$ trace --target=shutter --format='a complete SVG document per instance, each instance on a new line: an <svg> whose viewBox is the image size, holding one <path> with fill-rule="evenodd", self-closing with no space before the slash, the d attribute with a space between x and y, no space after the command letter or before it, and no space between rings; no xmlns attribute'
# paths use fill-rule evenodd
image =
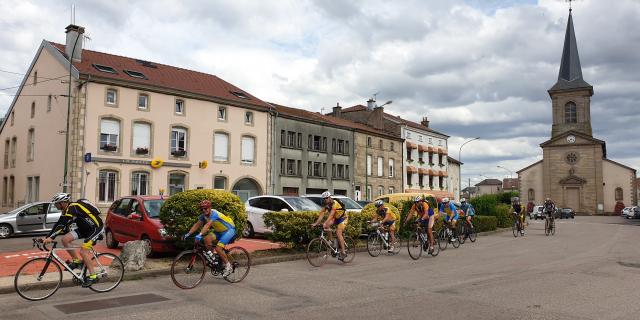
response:
<svg viewBox="0 0 640 320"><path fill-rule="evenodd" d="M227 161L228 159L228 135L221 133L216 133L215 136L215 143L214 160L219 161Z"/></svg>
<svg viewBox="0 0 640 320"><path fill-rule="evenodd" d="M383 174L383 159L382 157L378 157L378 166L377 170L378 176L382 176Z"/></svg>
<svg viewBox="0 0 640 320"><path fill-rule="evenodd" d="M133 149L140 148L150 148L150 125L145 123L135 123L133 130L134 131L133 136Z"/></svg>
<svg viewBox="0 0 640 320"><path fill-rule="evenodd" d="M101 133L104 134L108 134L119 135L119 121L115 120L103 119L101 122Z"/></svg>
<svg viewBox="0 0 640 320"><path fill-rule="evenodd" d="M252 163L254 160L254 138L250 137L243 137L242 140L242 162L248 162Z"/></svg>

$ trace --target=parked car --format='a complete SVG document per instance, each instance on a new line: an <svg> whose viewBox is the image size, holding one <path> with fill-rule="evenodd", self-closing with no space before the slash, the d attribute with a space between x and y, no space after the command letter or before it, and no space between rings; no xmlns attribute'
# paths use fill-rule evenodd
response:
<svg viewBox="0 0 640 320"><path fill-rule="evenodd" d="M533 209L533 210L530 215L530 219L536 220L539 219L543 219L545 218L543 212L543 206L535 206Z"/></svg>
<svg viewBox="0 0 640 320"><path fill-rule="evenodd" d="M321 210L319 206L309 199L295 196L274 196L267 195L263 196L250 197L245 203L245 207L248 215L248 220L242 233L243 237L253 237L255 233L269 233L272 231L266 227L264 223L264 214L268 212L287 211L316 211Z"/></svg>
<svg viewBox="0 0 640 320"><path fill-rule="evenodd" d="M371 203L371 201L363 200L358 200L360 201L356 201L360 206L364 208L367 204Z"/></svg>
<svg viewBox="0 0 640 320"><path fill-rule="evenodd" d="M633 218L640 219L640 207L635 207L634 212Z"/></svg>
<svg viewBox="0 0 640 320"><path fill-rule="evenodd" d="M120 243L137 240L143 240L149 243L151 250L151 254L161 252L172 252L175 250L174 243L174 239L168 237L163 225L159 219L160 210L165 200L162 196L128 196L117 200L110 206L107 213L105 233L106 233L106 243L109 248L117 248Z"/></svg>
<svg viewBox="0 0 640 320"><path fill-rule="evenodd" d="M628 219L633 218L634 212L632 211L632 207L625 207L621 212L621 217L627 218Z"/></svg>
<svg viewBox="0 0 640 320"><path fill-rule="evenodd" d="M575 212L570 208L562 208L561 211L560 215L560 219L567 218L567 219L569 218L574 219L575 215Z"/></svg>
<svg viewBox="0 0 640 320"><path fill-rule="evenodd" d="M60 217L61 213L51 202L35 202L20 207L6 213L0 214L0 238L7 238L16 234L24 234L47 233L51 230Z"/></svg>
<svg viewBox="0 0 640 320"><path fill-rule="evenodd" d="M345 209L348 211L361 212L362 208L357 202L345 196L341 195L332 195L332 198L338 199L345 205ZM316 204L321 207L323 206L323 200L320 194L312 194L308 195L304 195L301 197L307 198L311 200Z"/></svg>

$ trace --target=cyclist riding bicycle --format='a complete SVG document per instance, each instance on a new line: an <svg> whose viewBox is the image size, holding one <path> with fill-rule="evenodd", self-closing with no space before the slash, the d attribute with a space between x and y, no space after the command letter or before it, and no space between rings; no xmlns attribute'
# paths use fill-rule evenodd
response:
<svg viewBox="0 0 640 320"><path fill-rule="evenodd" d="M348 215L343 205L338 201L333 199L329 191L324 191L321 196L323 199L324 205L321 210L318 219L310 226L314 227L320 223L326 213L328 213L328 218L323 224L323 228L328 234L329 241L332 237L330 231L330 226L336 226L336 234L338 239L340 250L339 260L343 261L346 257L345 244L343 232L348 222Z"/></svg>
<svg viewBox="0 0 640 320"><path fill-rule="evenodd" d="M546 214L548 218L549 218L554 221L556 209L555 203L549 198L546 198L544 203L543 208L544 214Z"/></svg>
<svg viewBox="0 0 640 320"><path fill-rule="evenodd" d="M415 223L419 223L427 232L429 243L429 253L433 252L434 246L434 242L433 233L432 229L435 221L434 211L430 208L428 203L424 199L421 195L415 197L414 203L410 209L404 223L405 224L415 215L419 216L418 217Z"/></svg>
<svg viewBox="0 0 640 320"><path fill-rule="evenodd" d="M100 212L96 207L85 202L71 202L69 193L58 193L51 200L57 209L62 211L61 216L47 236L43 240L44 245L51 242L57 235L65 233L62 239L62 243L64 247L69 247L73 241L82 238L84 241L79 251L82 261L78 255L78 250L71 249L67 250L72 258L71 262L67 261L68 266L72 269L80 268L83 260L87 267L90 274L85 277L82 287L88 287L97 281L97 276L95 272L95 263L90 255L90 251L97 242L104 230L104 224L102 220L99 216ZM70 226L75 223L77 229L69 231Z"/></svg>
<svg viewBox="0 0 640 320"><path fill-rule="evenodd" d="M461 198L461 209L466 217L467 224L471 227L473 227L472 222L473 217L474 219L475 214L475 210L473 206L474 205L469 204L465 198Z"/></svg>
<svg viewBox="0 0 640 320"><path fill-rule="evenodd" d="M455 232L456 228L456 223L459 217L458 212L455 206L452 202L450 202L449 198L445 197L446 198L443 198L441 203L439 207L439 211L445 213L445 223L449 224L452 232Z"/></svg>
<svg viewBox="0 0 640 320"><path fill-rule="evenodd" d="M205 247L207 250L205 253L209 259L214 258L211 249L214 241L218 240L214 250L219 255L225 265L225 270L223 274L225 276L230 275L233 269L224 250L225 246L231 243L235 238L236 233L234 221L228 216L212 208L211 201L204 199L199 204L199 208L202 213L198 218L198 220L182 238L187 239L191 234L195 233L198 229L202 228L199 234L195 236L195 241L200 241L204 238Z"/></svg>
<svg viewBox="0 0 640 320"><path fill-rule="evenodd" d="M521 231L520 231L522 235L525 235L525 208L522 206L518 197L514 197L512 200L512 209L511 207L514 217L514 221L516 218L519 222L521 227Z"/></svg>
<svg viewBox="0 0 640 320"><path fill-rule="evenodd" d="M373 216L372 222L379 221L377 220L381 219L380 226L388 227L390 235L391 244L388 249L388 252L394 252L395 234L395 223L398 217L394 214L390 208L381 200L377 200L375 203L376 209L376 215Z"/></svg>

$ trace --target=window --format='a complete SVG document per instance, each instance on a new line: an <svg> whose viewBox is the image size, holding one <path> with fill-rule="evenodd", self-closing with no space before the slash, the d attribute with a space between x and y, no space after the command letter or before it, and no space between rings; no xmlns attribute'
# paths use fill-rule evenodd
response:
<svg viewBox="0 0 640 320"><path fill-rule="evenodd" d="M239 98L244 99L249 99L249 98L245 93L241 92L234 91L230 91L232 94Z"/></svg>
<svg viewBox="0 0 640 320"><path fill-rule="evenodd" d="M117 74L117 71L113 68L109 66L106 66L98 64L93 64L93 67L97 69L99 71L109 73Z"/></svg>
<svg viewBox="0 0 640 320"><path fill-rule="evenodd" d="M8 189L8 179L5 175L5 177L3 177L2 202L2 206L6 206L7 205Z"/></svg>
<svg viewBox="0 0 640 320"><path fill-rule="evenodd" d="M220 106L218 108L218 114L217 116L218 120L223 120L224 122L227 118L227 114L226 111L227 111L226 107Z"/></svg>
<svg viewBox="0 0 640 320"><path fill-rule="evenodd" d="M214 177L214 184L213 188L216 189L222 190L226 190L227 180L227 178L223 176L218 176Z"/></svg>
<svg viewBox="0 0 640 320"><path fill-rule="evenodd" d="M433 189L434 188L433 179L434 181L434 176L430 175L429 176L429 185L430 189Z"/></svg>
<svg viewBox="0 0 640 320"><path fill-rule="evenodd" d="M568 102L565 106L565 123L577 123L577 117L576 104L573 102Z"/></svg>
<svg viewBox="0 0 640 320"><path fill-rule="evenodd" d="M393 194L395 191L394 187L389 187L389 194Z"/></svg>
<svg viewBox="0 0 640 320"><path fill-rule="evenodd" d="M384 188L385 190L384 186L379 186L378 189L378 196L380 196L384 195Z"/></svg>
<svg viewBox="0 0 640 320"><path fill-rule="evenodd" d="M15 168L16 164L16 156L17 142L17 138L15 137L12 138L11 147L11 153L10 166L11 168Z"/></svg>
<svg viewBox="0 0 640 320"><path fill-rule="evenodd" d="M372 189L371 185L369 185L367 186L366 195L366 200L369 201L371 200L372 193Z"/></svg>
<svg viewBox="0 0 640 320"><path fill-rule="evenodd" d="M345 174L344 178L347 179L349 179L350 175L349 174L349 165L345 165Z"/></svg>
<svg viewBox="0 0 640 320"><path fill-rule="evenodd" d="M394 151L394 143L392 142L390 142L390 151Z"/></svg>
<svg viewBox="0 0 640 320"><path fill-rule="evenodd" d="M308 161L308 165L307 167L308 169L307 176L313 176L313 171L312 162L310 161Z"/></svg>
<svg viewBox="0 0 640 320"><path fill-rule="evenodd" d="M33 179L32 177L27 177L27 190L26 199L26 203L29 203L33 202L32 197Z"/></svg>
<svg viewBox="0 0 640 320"><path fill-rule="evenodd" d="M289 175L295 175L297 171L296 172L295 161L296 160L288 159L286 161L286 174Z"/></svg>
<svg viewBox="0 0 640 320"><path fill-rule="evenodd" d="M423 142L423 136L421 135L419 135L419 140L418 138L419 142Z"/></svg>
<svg viewBox="0 0 640 320"><path fill-rule="evenodd" d="M107 105L117 105L117 91L114 89L108 89L106 93L106 101Z"/></svg>
<svg viewBox="0 0 640 320"><path fill-rule="evenodd" d="M175 114L182 115L183 115L185 110L184 109L185 105L184 100L178 99L176 99L175 102L175 108L174 110Z"/></svg>
<svg viewBox="0 0 640 320"><path fill-rule="evenodd" d="M380 177L384 176L383 175L383 159L382 157L378 157L377 160L377 175Z"/></svg>
<svg viewBox="0 0 640 320"><path fill-rule="evenodd" d="M15 183L15 178L14 176L10 176L9 181L9 189L8 194L9 206L13 206L14 204Z"/></svg>
<svg viewBox="0 0 640 320"><path fill-rule="evenodd" d="M9 156L10 144L10 140L8 139L5 140L4 159L4 169L8 169L9 167Z"/></svg>
<svg viewBox="0 0 640 320"><path fill-rule="evenodd" d="M309 141L310 149L314 151L322 151L323 142L323 138L320 136L315 136L309 135ZM326 138L324 138L325 144L325 151L326 149Z"/></svg>
<svg viewBox="0 0 640 320"><path fill-rule="evenodd" d="M412 179L413 174L411 172L407 171L407 183L408 185L412 185L413 182Z"/></svg>
<svg viewBox="0 0 640 320"><path fill-rule="evenodd" d="M33 80L33 84L34 86L37 85L38 77L38 73L36 70L34 73Z"/></svg>
<svg viewBox="0 0 640 320"><path fill-rule="evenodd" d="M241 158L241 162L245 164L253 164L255 159L255 140L253 137L243 136L241 142L241 147L242 151Z"/></svg>
<svg viewBox="0 0 640 320"><path fill-rule="evenodd" d="M112 202L116 199L116 194L118 178L118 174L116 171L106 170L100 170L98 177L98 202Z"/></svg>
<svg viewBox="0 0 640 320"><path fill-rule="evenodd" d="M530 188L528 191L528 201L535 201L535 193L534 189Z"/></svg>
<svg viewBox="0 0 640 320"><path fill-rule="evenodd" d="M343 140L338 140L337 143L337 153L344 154L346 154L345 143L345 141Z"/></svg>
<svg viewBox="0 0 640 320"><path fill-rule="evenodd" d="M438 177L439 182L439 186L441 189L444 188L444 178L441 176Z"/></svg>
<svg viewBox="0 0 640 320"><path fill-rule="evenodd" d="M146 155L150 153L151 125L147 123L139 122L135 122L133 126L133 149L136 155Z"/></svg>
<svg viewBox="0 0 640 320"><path fill-rule="evenodd" d="M245 124L250 125L254 124L253 123L253 114L254 113L246 111L248 112L245 112Z"/></svg>
<svg viewBox="0 0 640 320"><path fill-rule="evenodd" d="M34 128L32 128L28 130L28 140L27 157L27 161L32 161L34 160L35 146L35 133Z"/></svg>
<svg viewBox="0 0 640 320"><path fill-rule="evenodd" d="M410 141L411 137L411 133L410 132L406 132L406 139L409 139Z"/></svg>
<svg viewBox="0 0 640 320"><path fill-rule="evenodd" d="M332 153L336 153L337 150L336 139L332 139Z"/></svg>
<svg viewBox="0 0 640 320"><path fill-rule="evenodd" d="M300 176L301 176L301 160L297 160L297 167L296 165L297 171L297 175Z"/></svg>
<svg viewBox="0 0 640 320"><path fill-rule="evenodd" d="M389 173L388 174L391 178L395 176L394 169L394 159L389 159L388 164L389 169Z"/></svg>
<svg viewBox="0 0 640 320"><path fill-rule="evenodd" d="M298 148L302 148L302 135L303 134L299 133L297 135L297 146Z"/></svg>
<svg viewBox="0 0 640 320"><path fill-rule="evenodd" d="M142 73L137 71L127 70L125 68L124 72L131 77L136 78L143 79L147 79L147 77Z"/></svg>
<svg viewBox="0 0 640 320"><path fill-rule="evenodd" d="M367 176L370 176L372 172L372 157L371 155L367 155L367 170L366 172Z"/></svg>
<svg viewBox="0 0 640 320"><path fill-rule="evenodd" d="M327 176L327 172L326 163L323 163L322 166L322 176L325 177Z"/></svg>
<svg viewBox="0 0 640 320"><path fill-rule="evenodd" d="M288 131L287 134L287 146L290 147L295 147L296 145L296 133L291 131Z"/></svg>
<svg viewBox="0 0 640 320"><path fill-rule="evenodd" d="M280 165L280 173L281 175L285 175L286 173L285 163L285 159L283 158L281 158Z"/></svg>
<svg viewBox="0 0 640 320"><path fill-rule="evenodd" d="M312 175L312 176L317 177L321 177L322 175L322 163L318 162L313 162Z"/></svg>
<svg viewBox="0 0 640 320"><path fill-rule="evenodd" d="M148 195L149 179L149 174L146 172L133 172L131 182L131 195Z"/></svg>
<svg viewBox="0 0 640 320"><path fill-rule="evenodd" d="M406 150L407 154L407 161L411 161L413 160L412 155L412 148L408 146L407 146Z"/></svg>
<svg viewBox="0 0 640 320"><path fill-rule="evenodd" d="M214 134L214 161L226 162L230 160L228 156L229 152L228 147L229 149L229 135L225 133L218 132Z"/></svg>
<svg viewBox="0 0 640 320"><path fill-rule="evenodd" d="M171 155L178 157L183 157L186 155L187 139L187 129L179 127L173 127L171 133Z"/></svg>
<svg viewBox="0 0 640 320"><path fill-rule="evenodd" d="M39 176L35 176L34 178L33 176L33 192L32 190L33 201L39 201L39 192L40 180Z"/></svg>
<svg viewBox="0 0 640 320"><path fill-rule="evenodd" d="M419 183L418 183L420 187L423 187L424 186L423 181L423 179L424 175L420 174L418 174L418 178L419 182L418 180Z"/></svg>
<svg viewBox="0 0 640 320"><path fill-rule="evenodd" d="M371 137L367 137L367 147L372 147L372 141Z"/></svg>
<svg viewBox="0 0 640 320"><path fill-rule="evenodd" d="M13 110L11 113L10 121L11 119L10 125L13 126L14 124L15 117L15 113Z"/></svg>
<svg viewBox="0 0 640 320"><path fill-rule="evenodd" d="M383 148L383 141L380 139L379 141L378 148L382 150Z"/></svg>
<svg viewBox="0 0 640 320"><path fill-rule="evenodd" d="M30 118L34 118L35 116L35 102L32 102L31 106L30 117Z"/></svg>
<svg viewBox="0 0 640 320"><path fill-rule="evenodd" d="M578 157L577 153L573 152L569 152L566 156L566 162L571 165L575 165L577 163L578 159Z"/></svg>
<svg viewBox="0 0 640 320"><path fill-rule="evenodd" d="M52 95L48 95L47 106L47 112L50 112L52 108Z"/></svg>
<svg viewBox="0 0 640 320"><path fill-rule="evenodd" d="M138 109L143 110L147 110L149 102L149 96L146 94L140 94L138 97Z"/></svg>
<svg viewBox="0 0 640 320"><path fill-rule="evenodd" d="M186 175L183 173L177 173L173 172L175 173L170 173L168 178L169 180L168 184L169 190L169 194L170 196L175 194L179 192L185 191L185 185Z"/></svg>
<svg viewBox="0 0 640 320"><path fill-rule="evenodd" d="M619 187L615 189L615 200L618 201L623 201L623 189Z"/></svg>
<svg viewBox="0 0 640 320"><path fill-rule="evenodd" d="M115 152L118 150L119 142L119 137L120 123L118 120L110 119L101 119L100 144L100 149L104 151Z"/></svg>
<svg viewBox="0 0 640 320"><path fill-rule="evenodd" d="M286 136L286 132L285 130L281 130L281 146L286 146L287 144Z"/></svg>

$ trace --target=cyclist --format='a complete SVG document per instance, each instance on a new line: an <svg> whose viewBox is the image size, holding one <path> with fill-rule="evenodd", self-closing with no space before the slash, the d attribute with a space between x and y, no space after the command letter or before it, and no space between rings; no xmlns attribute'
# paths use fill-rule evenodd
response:
<svg viewBox="0 0 640 320"><path fill-rule="evenodd" d="M44 244L50 243L58 235L62 233L66 233L62 239L63 246L68 248L74 240L82 238L85 239L79 251L82 261L78 255L78 250L71 249L67 250L72 258L72 262L66 262L71 269L79 268L84 260L90 274L85 277L82 286L87 288L97 281L97 276L95 272L95 263L90 255L90 251L97 242L104 230L104 224L102 220L99 216L99 210L93 206L87 205L80 202L71 202L69 193L57 193L51 200L57 209L62 211L61 216L47 236L43 240ZM69 232L70 227L74 222L77 228Z"/></svg>
<svg viewBox="0 0 640 320"><path fill-rule="evenodd" d="M544 212L547 216L549 218L553 221L555 217L556 207L554 203L550 198L546 198L544 203L543 208Z"/></svg>
<svg viewBox="0 0 640 320"><path fill-rule="evenodd" d="M395 223L397 219L396 215L392 211L382 200L378 200L375 202L376 210L376 216L375 214L371 222L377 221L381 218L380 226L388 227L390 235L390 245L387 252L393 252L394 248L395 238Z"/></svg>
<svg viewBox="0 0 640 320"><path fill-rule="evenodd" d="M521 204L520 205L520 201L518 197L514 197L512 200L512 210L514 217L520 224L520 230L521 235L525 235L525 210Z"/></svg>
<svg viewBox="0 0 640 320"><path fill-rule="evenodd" d="M468 225L472 228L473 228L472 221L475 215L475 210L473 206L474 205L469 204L465 198L461 198L461 209L464 213L466 217L466 221Z"/></svg>
<svg viewBox="0 0 640 320"><path fill-rule="evenodd" d="M414 203L410 209L404 223L405 225L414 215L418 215L417 223L419 223L422 227L426 229L428 237L429 243L429 253L433 252L434 246L434 242L433 233L432 229L435 221L434 211L430 208L428 203L424 199L421 195L415 197Z"/></svg>
<svg viewBox="0 0 640 320"><path fill-rule="evenodd" d="M459 217L458 212L454 204L448 199L450 198L444 197L439 207L439 212L443 212L445 215L445 223L450 225L450 232L456 232L456 223Z"/></svg>
<svg viewBox="0 0 640 320"><path fill-rule="evenodd" d="M310 226L314 227L320 223L326 213L328 213L328 217L323 226L324 230L328 232L329 240L332 238L330 231L331 225L336 226L336 233L340 248L340 254L338 259L342 261L346 258L345 244L343 232L348 222L348 215L343 205L336 200L332 199L330 191L325 191L320 195L323 199L324 205L317 220Z"/></svg>
<svg viewBox="0 0 640 320"><path fill-rule="evenodd" d="M201 241L204 237L205 248L208 250L204 253L210 258L214 257L211 250L214 241L218 241L215 247L215 252L219 255L225 265L225 270L223 275L229 275L233 270L228 258L224 250L225 246L229 244L235 240L236 231L234 221L228 216L212 208L211 202L205 199L198 204L202 214L198 218L198 220L182 238L186 239L192 234L201 228L200 233L195 236L195 241Z"/></svg>

